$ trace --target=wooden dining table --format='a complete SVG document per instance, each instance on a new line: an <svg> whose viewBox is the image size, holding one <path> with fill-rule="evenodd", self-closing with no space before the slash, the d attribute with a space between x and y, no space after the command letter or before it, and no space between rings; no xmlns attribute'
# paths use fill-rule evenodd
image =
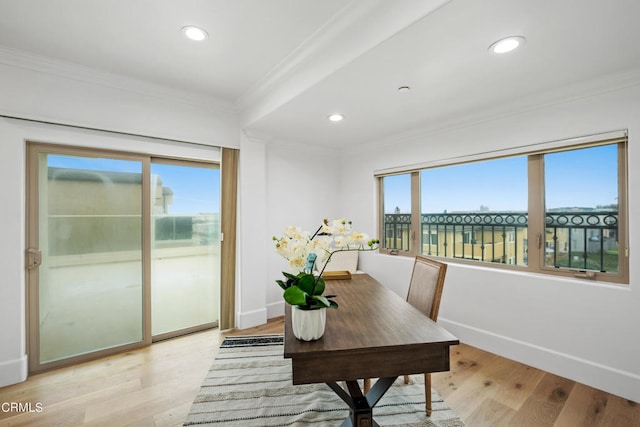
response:
<svg viewBox="0 0 640 427"><path fill-rule="evenodd" d="M458 339L395 293L382 285L368 274L355 274L346 280L327 280L325 295L337 295L335 301L341 306L336 310L328 309L324 336L315 341L301 341L294 337L291 325L291 307L287 305L285 312L285 332L284 357L292 360L293 384L325 383L350 406L350 414L342 426L377 426L372 415L372 409L400 375L447 371L450 369L449 346L460 344ZM366 378L379 378L365 396L357 380ZM347 387L342 387L338 382L344 382Z"/></svg>

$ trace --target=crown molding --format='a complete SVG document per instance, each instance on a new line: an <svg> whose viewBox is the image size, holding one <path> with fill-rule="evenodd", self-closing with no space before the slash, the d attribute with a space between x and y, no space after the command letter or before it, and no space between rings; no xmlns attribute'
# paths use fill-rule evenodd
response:
<svg viewBox="0 0 640 427"><path fill-rule="evenodd" d="M63 61L25 51L0 46L0 64L56 76L81 82L111 88L161 100L206 108L220 113L237 115L238 111L232 103L212 97L193 93L118 74L103 71L73 63Z"/></svg>
<svg viewBox="0 0 640 427"><path fill-rule="evenodd" d="M248 126L276 109L332 74L363 54L422 18L440 8L451 0L428 0L417 2L393 2L381 0L355 1L350 2L331 19L308 38L250 89L235 101L240 114L242 126Z"/></svg>

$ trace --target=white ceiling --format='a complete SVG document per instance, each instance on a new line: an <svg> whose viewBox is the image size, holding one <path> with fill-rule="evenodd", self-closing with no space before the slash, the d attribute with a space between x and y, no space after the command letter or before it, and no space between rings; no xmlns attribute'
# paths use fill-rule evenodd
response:
<svg viewBox="0 0 640 427"><path fill-rule="evenodd" d="M0 0L0 45L177 88L207 94L230 102L234 101L274 67L315 31L340 10L343 1L331 0L173 0ZM197 25L207 30L211 36L207 41L198 43L184 37L180 29L187 25Z"/></svg>
<svg viewBox="0 0 640 427"><path fill-rule="evenodd" d="M395 135L445 127L572 97L582 96L640 79L640 0L356 0L349 2L342 0L0 0L0 46L208 96L237 110L244 128L267 137L336 148L348 144L361 144ZM502 36L526 36L526 45L513 53L499 57L488 53L487 47ZM185 39L179 30L185 25L199 25L211 34L208 40L197 43ZM347 118L338 124L328 122L328 114L341 111ZM409 93L397 93L398 86L411 86Z"/></svg>

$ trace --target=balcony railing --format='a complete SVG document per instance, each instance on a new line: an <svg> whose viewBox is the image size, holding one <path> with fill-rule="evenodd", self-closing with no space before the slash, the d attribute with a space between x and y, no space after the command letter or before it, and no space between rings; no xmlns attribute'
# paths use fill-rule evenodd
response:
<svg viewBox="0 0 640 427"><path fill-rule="evenodd" d="M619 268L618 263L618 211L573 212L567 211L563 212L551 212L546 214L545 259L545 265L605 272L617 272Z"/></svg>
<svg viewBox="0 0 640 427"><path fill-rule="evenodd" d="M522 265L528 265L528 215L524 212L457 212L455 213L421 213L421 226L420 253L445 257L470 259L487 262ZM545 265L549 266L613 272L618 270L617 255L618 212L613 211L560 211L546 213ZM390 250L407 251L411 250L411 214L384 214L384 247Z"/></svg>
<svg viewBox="0 0 640 427"><path fill-rule="evenodd" d="M519 212L496 212L492 213L473 213L421 214L422 253L439 256L509 264L526 265L527 259L527 214Z"/></svg>
<svg viewBox="0 0 640 427"><path fill-rule="evenodd" d="M410 249L411 221L411 214L385 214L384 231L385 238L384 242L387 249L403 251L409 251Z"/></svg>
<svg viewBox="0 0 640 427"><path fill-rule="evenodd" d="M57 231L50 234L48 241L48 255L53 256L61 256L126 251L137 251L141 250L142 219L140 214L124 215L49 215L48 220L48 229ZM154 239L156 246L167 247L176 247L206 245L219 241L219 214L177 215L165 215L155 214L153 220Z"/></svg>

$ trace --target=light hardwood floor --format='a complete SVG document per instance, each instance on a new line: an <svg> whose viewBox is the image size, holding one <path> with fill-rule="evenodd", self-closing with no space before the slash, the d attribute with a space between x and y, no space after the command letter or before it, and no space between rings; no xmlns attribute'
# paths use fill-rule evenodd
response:
<svg viewBox="0 0 640 427"><path fill-rule="evenodd" d="M283 332L282 317L262 326L242 331L207 331L157 343L147 348L31 376L25 382L0 389L0 426L181 426L195 396L224 336ZM579 427L640 427L640 405L612 395L466 345L462 344L451 349L451 372L433 374L433 386L470 427L495 426L524 427L564 426ZM8 411L7 403L21 403L23 411L30 404L33 412Z"/></svg>

